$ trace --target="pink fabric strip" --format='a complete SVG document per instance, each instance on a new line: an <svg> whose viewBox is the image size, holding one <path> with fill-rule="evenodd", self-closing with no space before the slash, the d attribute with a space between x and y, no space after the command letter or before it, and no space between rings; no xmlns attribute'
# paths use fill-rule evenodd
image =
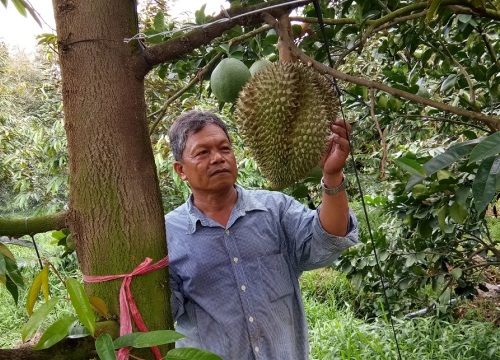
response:
<svg viewBox="0 0 500 360"><path fill-rule="evenodd" d="M167 255L165 258L151 265L152 259L148 257L129 274L102 276L91 276L83 275L83 280L86 282L101 282L123 278L123 281L120 290L120 336L131 333L132 329L131 315L138 329L142 332L148 332L147 328L132 296L130 286L133 276L147 274L165 267L169 265L169 259ZM118 352L118 360L128 360L129 348L121 348ZM156 359L159 360L163 359L162 355L157 347L151 347Z"/></svg>

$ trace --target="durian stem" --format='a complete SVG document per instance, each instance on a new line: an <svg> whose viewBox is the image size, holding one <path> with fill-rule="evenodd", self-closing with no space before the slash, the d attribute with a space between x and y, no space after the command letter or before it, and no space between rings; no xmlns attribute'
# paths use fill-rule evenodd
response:
<svg viewBox="0 0 500 360"><path fill-rule="evenodd" d="M285 42L280 37L278 41L277 47L279 52L279 60L287 62L294 63L298 62L298 59L292 52ZM290 19L289 14L285 14L278 19L280 25L287 33L290 38L294 37L293 35L291 23Z"/></svg>
<svg viewBox="0 0 500 360"><path fill-rule="evenodd" d="M484 114L480 112L476 112L446 104L426 98L404 91L400 90L378 82L365 79L350 75L329 67L311 58L301 51L294 43L292 39L288 36L286 32L282 30L277 21L270 15L264 13L264 19L275 29L277 33L287 44L295 55L303 62L312 66L321 73L327 74L335 78L359 85L369 88L374 88L395 96L409 100L422 105L429 106L433 108L480 121L486 125L493 132L500 131L500 118Z"/></svg>

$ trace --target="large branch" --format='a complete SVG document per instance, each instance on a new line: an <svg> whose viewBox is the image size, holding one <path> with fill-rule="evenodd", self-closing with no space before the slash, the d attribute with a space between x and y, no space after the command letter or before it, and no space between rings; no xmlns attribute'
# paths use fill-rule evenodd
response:
<svg viewBox="0 0 500 360"><path fill-rule="evenodd" d="M73 339L67 338L51 347L44 350L35 350L30 346L24 346L14 349L0 349L0 360L65 360L69 359L76 360L85 360L95 358L95 350L94 341L92 338L86 337L87 338Z"/></svg>
<svg viewBox="0 0 500 360"><path fill-rule="evenodd" d="M262 13L257 10L276 5L284 4L282 6L271 9L266 12L277 18L286 13L290 10L299 6L303 6L311 2L311 0L306 0L287 5L287 0L275 0L252 6L243 6L227 9L230 18L219 15L211 22L202 27L190 31L185 34L162 43L145 49L144 56L149 65L154 66L179 57L209 43L214 39L220 36L226 31L237 25L242 25L247 26L260 24L263 22ZM240 17L235 16L248 14Z"/></svg>
<svg viewBox="0 0 500 360"><path fill-rule="evenodd" d="M500 118L486 115L482 113L467 110L415 95L386 85L375 81L368 80L354 76L338 71L310 58L297 47L293 41L279 25L277 21L270 14L265 14L264 17L269 24L274 27L277 33L286 43L294 54L303 62L312 65L316 70L330 75L334 77L348 82L366 87L370 89L374 88L398 97L404 98L411 101L455 114L480 121L487 125L493 131L500 131Z"/></svg>
<svg viewBox="0 0 500 360"><path fill-rule="evenodd" d="M63 211L52 215L15 219L6 219L0 218L0 236L13 236L17 237L27 235L41 233L53 230L59 230L67 227L67 212Z"/></svg>

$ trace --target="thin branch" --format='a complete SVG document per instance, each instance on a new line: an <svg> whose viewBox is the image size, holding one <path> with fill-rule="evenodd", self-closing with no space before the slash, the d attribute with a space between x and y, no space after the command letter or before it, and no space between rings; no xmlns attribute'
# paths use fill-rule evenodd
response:
<svg viewBox="0 0 500 360"><path fill-rule="evenodd" d="M444 111L480 121L487 125L493 131L500 131L500 118L486 115L482 113L467 110L415 95L408 92L393 88L384 84L350 75L329 67L309 57L299 49L289 37L283 32L274 18L267 14L264 16L267 22L274 27L276 31L284 40L290 48L303 62L312 66L319 71L330 75L338 79L369 88L375 88L395 96L399 97Z"/></svg>
<svg viewBox="0 0 500 360"><path fill-rule="evenodd" d="M380 125L377 118L375 114L375 91L372 87L370 90L370 112L371 118L375 125L381 139L382 144L383 152L382 158L380 164L381 179L385 179L385 167L387 159L387 145L386 140L382 131L380 127Z"/></svg>
<svg viewBox="0 0 500 360"><path fill-rule="evenodd" d="M406 118L422 118L428 121L443 122L447 122L459 125L464 125L466 126L475 128L489 134L492 132L478 125L473 124L461 121L453 120L447 118L425 115L405 115Z"/></svg>
<svg viewBox="0 0 500 360"><path fill-rule="evenodd" d="M492 45L487 36L488 35L484 33L482 26L478 26L477 30L480 34L491 57L493 61L500 70L500 63L496 55L495 50Z"/></svg>
<svg viewBox="0 0 500 360"><path fill-rule="evenodd" d="M17 237L25 235L30 235L55 230L59 230L67 227L67 219L68 213L65 211L54 214L45 216L16 219L10 219L0 218L0 235Z"/></svg>
<svg viewBox="0 0 500 360"><path fill-rule="evenodd" d="M167 100L161 109L149 115L148 117L152 117L158 115L150 130L150 135L153 134L155 129L165 114L167 109L170 104L176 100L181 96L188 90L197 83L200 82L203 77L218 61L223 55L223 53L219 53L208 63L201 69L198 72L189 83ZM238 37L234 38L229 41L229 48L232 46L258 34L271 29L271 25L264 25L264 26L242 35Z"/></svg>
<svg viewBox="0 0 500 360"><path fill-rule="evenodd" d="M490 262L487 262L473 265L469 267L463 269L463 271L465 271L472 270L478 268L482 268L492 266L496 266L500 265L500 261L494 261Z"/></svg>
<svg viewBox="0 0 500 360"><path fill-rule="evenodd" d="M387 14L391 13L391 10L386 6L388 5L384 4L381 0L376 0L376 1L379 5Z"/></svg>
<svg viewBox="0 0 500 360"><path fill-rule="evenodd" d="M465 78L468 84L469 88L470 96L471 100L471 104L474 109L477 109L476 103L476 99L474 87L470 76L467 71L455 58L448 49L445 43L439 38L438 40L440 44L443 49L442 53L450 59L459 69L462 74Z"/></svg>
<svg viewBox="0 0 500 360"><path fill-rule="evenodd" d="M324 18L322 22L326 25L352 25L357 23L356 20L348 18L337 18L339 19ZM306 23L318 23L318 19L319 18L315 17L290 16L290 20L292 21L296 21ZM367 20L366 22L367 24L371 24L374 20Z"/></svg>
<svg viewBox="0 0 500 360"><path fill-rule="evenodd" d="M224 14L220 14L210 23L203 27L192 30L179 37L173 38L163 43L149 47L144 52L145 59L150 66L157 65L179 57L209 43L214 39L220 36L226 31L237 25L243 25L248 26L262 23L262 15L258 10L264 8L281 5L280 7L269 10L269 13L277 18L294 8L306 5L312 1L310 0L290 3L283 0L276 0L252 6L243 6L227 9L230 18L224 18ZM243 16L238 15L248 14Z"/></svg>

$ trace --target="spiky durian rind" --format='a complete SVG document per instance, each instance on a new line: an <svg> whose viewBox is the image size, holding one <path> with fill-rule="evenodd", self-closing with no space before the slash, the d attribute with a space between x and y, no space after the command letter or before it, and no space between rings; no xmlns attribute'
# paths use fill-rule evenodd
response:
<svg viewBox="0 0 500 360"><path fill-rule="evenodd" d="M245 143L266 178L274 188L283 188L291 185L305 176L318 164L325 150L330 133L330 125L336 118L339 107L339 101L331 82L312 68L299 63L277 62L265 68L248 81L240 93L236 107L236 118L239 129Z"/></svg>

